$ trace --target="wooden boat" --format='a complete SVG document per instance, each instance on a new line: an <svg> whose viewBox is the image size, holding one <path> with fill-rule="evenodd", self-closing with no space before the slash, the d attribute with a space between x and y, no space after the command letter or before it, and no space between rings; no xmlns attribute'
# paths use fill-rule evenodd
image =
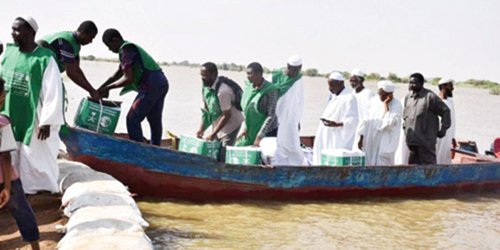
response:
<svg viewBox="0 0 500 250"><path fill-rule="evenodd" d="M96 170L110 174L128 186L132 192L145 196L173 198L196 201L210 201L252 199L277 200L321 200L373 196L421 196L462 192L496 190L500 188L500 161L492 158L492 162L479 162L445 165L339 167L317 166L297 167L287 166L269 167L257 165L236 165L219 163L207 157L134 142L120 138L95 133L69 127L69 133L60 136L67 147L70 159L84 163Z"/></svg>

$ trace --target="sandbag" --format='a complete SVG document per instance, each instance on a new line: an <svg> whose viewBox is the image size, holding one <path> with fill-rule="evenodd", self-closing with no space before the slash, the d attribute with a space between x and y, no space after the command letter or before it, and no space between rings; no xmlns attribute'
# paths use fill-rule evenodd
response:
<svg viewBox="0 0 500 250"><path fill-rule="evenodd" d="M109 180L116 180L115 178L107 174L95 171L91 169L79 169L68 174L62 179L59 185L60 186L60 190L63 194L65 192L67 188L76 183L81 183L102 180L100 181Z"/></svg>
<svg viewBox="0 0 500 250"><path fill-rule="evenodd" d="M78 170L85 169L90 169L90 167L82 163L73 161L62 160L58 160L59 172L58 184L59 183L60 183L62 179L68 175L68 174Z"/></svg>
<svg viewBox="0 0 500 250"><path fill-rule="evenodd" d="M149 225L142 217L140 213L139 213L131 207L127 205L121 205L119 206L112 206L98 207L94 206L84 207L79 209L75 211L66 225L67 231L71 231L71 229L77 225L85 222L94 221L102 219L114 219L121 220L137 224L143 227L145 230Z"/></svg>
<svg viewBox="0 0 500 250"><path fill-rule="evenodd" d="M118 250L145 250L154 249L153 245L148 237L143 233L118 233L116 234L93 234L77 236L71 238L66 240L58 245L58 250L82 250L95 249Z"/></svg>
<svg viewBox="0 0 500 250"><path fill-rule="evenodd" d="M97 180L99 181L94 181L78 183L75 183L66 189L62 197L61 201L63 207L67 206L71 201L75 199L79 196L85 193L98 192L120 194L127 195L131 195L128 190L126 186L124 186L121 182L114 180L102 180L104 181Z"/></svg>
<svg viewBox="0 0 500 250"><path fill-rule="evenodd" d="M97 192L88 192L90 193L85 193L79 196L68 204L64 210L64 216L71 217L74 212L79 209L84 207L95 206L116 206L127 205L134 209L138 214L141 214L139 209L133 198L127 195Z"/></svg>
<svg viewBox="0 0 500 250"><path fill-rule="evenodd" d="M59 244L64 245L65 242L70 241L76 237L82 236L95 235L113 234L122 233L144 233L143 228L139 224L122 220L114 219L100 219L96 220L90 221L80 223L72 226L71 228L67 228L66 235L60 240Z"/></svg>

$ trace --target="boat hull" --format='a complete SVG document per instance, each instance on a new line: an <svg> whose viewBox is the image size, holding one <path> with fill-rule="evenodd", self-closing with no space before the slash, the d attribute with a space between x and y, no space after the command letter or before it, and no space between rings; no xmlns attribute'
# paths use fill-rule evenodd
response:
<svg viewBox="0 0 500 250"><path fill-rule="evenodd" d="M379 196L423 196L449 194L468 192L480 192L500 189L500 163L481 163L442 165L412 166L343 167L316 166L312 167L294 167L286 166L272 167L235 165L218 163L206 157L133 142L125 140L70 128L69 134L61 136L67 147L70 159L84 163L96 170L110 174L128 186L132 192L144 196L172 198L195 201L213 201L251 199L274 200L325 200L347 198Z"/></svg>

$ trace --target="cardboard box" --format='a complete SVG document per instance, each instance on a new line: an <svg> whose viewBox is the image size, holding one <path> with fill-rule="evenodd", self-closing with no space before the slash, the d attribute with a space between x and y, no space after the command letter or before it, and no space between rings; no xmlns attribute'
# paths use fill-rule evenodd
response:
<svg viewBox="0 0 500 250"><path fill-rule="evenodd" d="M207 156L212 158L218 160L220 153L222 143L219 141L206 141L193 136L181 135L179 149L179 151L197 154Z"/></svg>
<svg viewBox="0 0 500 250"><path fill-rule="evenodd" d="M342 149L330 150L324 149L321 153L321 165L328 166L365 166L365 156L364 152L354 151Z"/></svg>
<svg viewBox="0 0 500 250"><path fill-rule="evenodd" d="M229 146L227 147L226 148L226 160L225 158L226 163L234 164L251 165L260 165L262 164L261 155L261 149L257 147L235 147Z"/></svg>
<svg viewBox="0 0 500 250"><path fill-rule="evenodd" d="M91 101L84 97L81 101L74 119L75 126L87 129L95 132L100 133L111 135L113 134L116 128L119 118L121 110L120 106L121 102L115 102L107 101L102 103L102 104Z"/></svg>

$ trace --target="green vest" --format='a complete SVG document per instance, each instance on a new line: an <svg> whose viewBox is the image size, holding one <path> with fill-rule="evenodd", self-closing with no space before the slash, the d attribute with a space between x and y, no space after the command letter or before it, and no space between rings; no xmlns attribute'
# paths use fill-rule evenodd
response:
<svg viewBox="0 0 500 250"><path fill-rule="evenodd" d="M223 114L222 113L217 95L216 90L209 87L203 86L202 90L205 102L207 106L207 110L202 109L202 119L204 123L204 127L203 130L207 129L210 125L214 123L217 119L219 117Z"/></svg>
<svg viewBox="0 0 500 250"><path fill-rule="evenodd" d="M278 99L282 96L292 87L294 83L302 77L302 74L300 73L295 77L289 77L289 76L285 74L284 69L280 69L272 72L272 83L275 84L278 89Z"/></svg>
<svg viewBox="0 0 500 250"><path fill-rule="evenodd" d="M8 44L1 64L0 77L5 80L5 89L6 93L5 102L1 114L8 116L11 119L14 136L16 140L29 146L37 115L37 107L44 73L47 66L54 53L50 50L39 46L31 53L22 53L19 49L19 47L12 44Z"/></svg>
<svg viewBox="0 0 500 250"><path fill-rule="evenodd" d="M130 44L135 46L138 50L143 63L146 70L152 71L156 71L161 70L160 66L157 64L149 54L136 44L125 41L119 48L119 59L121 63L122 57L122 51L123 47ZM139 91L139 86L141 78L143 73L143 69L138 65L133 64L132 69L134 75L132 83L124 87L120 93L121 96L131 91Z"/></svg>
<svg viewBox="0 0 500 250"><path fill-rule="evenodd" d="M49 35L46 36L40 39L45 41L49 44L51 44L58 39L62 39L65 40L70 43L71 47L72 46L75 57L78 57L81 49L81 45L77 42L73 34L73 32L69 31L64 31L60 32ZM61 61L59 57L55 57L60 71L61 73L65 71L65 66L63 62Z"/></svg>
<svg viewBox="0 0 500 250"><path fill-rule="evenodd" d="M247 130L247 134L239 140L236 144L236 146L248 146L253 144L259 132L267 117L267 113L259 111L258 106L259 102L263 95L271 91L277 90L277 87L269 82L264 81L262 88L258 90L254 88L252 83L247 80L243 93L242 97L241 104L245 117L245 123Z"/></svg>

